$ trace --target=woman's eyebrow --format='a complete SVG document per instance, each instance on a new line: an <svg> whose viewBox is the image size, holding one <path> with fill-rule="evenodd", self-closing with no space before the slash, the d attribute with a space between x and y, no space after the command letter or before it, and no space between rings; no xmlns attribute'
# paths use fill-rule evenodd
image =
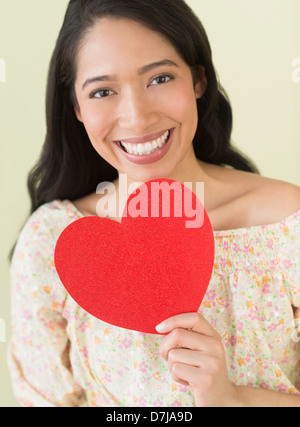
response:
<svg viewBox="0 0 300 427"><path fill-rule="evenodd" d="M178 67L178 63L177 65L174 61L167 59L163 59L165 60L158 61L144 66L140 68L139 67L138 74L141 75L142 75L153 69L157 67L164 66L174 66Z"/></svg>
<svg viewBox="0 0 300 427"><path fill-rule="evenodd" d="M163 66L173 66L178 67L178 63L177 65L174 61L167 59L163 60L148 64L138 69L138 75L142 75L150 71L155 68ZM82 91L87 85L94 83L94 82L109 81L115 80L115 76L113 75L101 75L103 76L99 76L92 78L86 80L82 87Z"/></svg>

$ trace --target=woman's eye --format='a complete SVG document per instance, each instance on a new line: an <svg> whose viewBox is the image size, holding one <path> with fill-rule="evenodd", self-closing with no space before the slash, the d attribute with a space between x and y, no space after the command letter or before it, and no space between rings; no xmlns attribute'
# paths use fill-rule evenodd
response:
<svg viewBox="0 0 300 427"><path fill-rule="evenodd" d="M116 93L108 89L100 89L102 90L98 90L92 93L90 97L93 98L103 98L108 97Z"/></svg>
<svg viewBox="0 0 300 427"><path fill-rule="evenodd" d="M150 85L157 85L166 83L174 78L172 77L174 76L166 75L162 75L157 77L153 80L152 81Z"/></svg>

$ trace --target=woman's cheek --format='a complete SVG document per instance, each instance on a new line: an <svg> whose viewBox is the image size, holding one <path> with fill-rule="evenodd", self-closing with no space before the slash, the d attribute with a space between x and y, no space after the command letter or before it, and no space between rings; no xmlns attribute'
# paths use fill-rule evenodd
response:
<svg viewBox="0 0 300 427"><path fill-rule="evenodd" d="M178 85L175 90L170 91L164 101L165 108L169 116L178 122L183 124L187 120L190 124L197 115L197 111L196 98L193 89L190 84L186 84L182 85Z"/></svg>
<svg viewBox="0 0 300 427"><path fill-rule="evenodd" d="M92 109L86 110L82 116L84 125L87 133L89 137L93 144L100 140L103 140L108 135L110 127L108 117L110 115L105 112L101 111L101 109L94 108Z"/></svg>

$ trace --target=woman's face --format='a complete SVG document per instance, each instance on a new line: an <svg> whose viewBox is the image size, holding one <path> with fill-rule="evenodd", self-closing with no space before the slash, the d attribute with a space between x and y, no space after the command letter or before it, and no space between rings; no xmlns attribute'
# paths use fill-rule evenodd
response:
<svg viewBox="0 0 300 427"><path fill-rule="evenodd" d="M159 34L132 20L102 18L93 28L86 37L78 53L75 89L78 105L76 112L77 117L84 125L93 147L103 158L121 173L126 174L132 181L146 181L157 178L171 178L175 179L195 161L195 157L192 142L197 126L197 109L196 100L205 92L205 78L195 84L189 67L177 52L174 47Z"/></svg>

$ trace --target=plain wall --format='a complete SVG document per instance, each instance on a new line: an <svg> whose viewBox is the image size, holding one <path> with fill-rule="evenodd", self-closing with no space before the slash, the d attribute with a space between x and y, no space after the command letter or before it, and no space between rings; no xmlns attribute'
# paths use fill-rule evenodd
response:
<svg viewBox="0 0 300 427"><path fill-rule="evenodd" d="M233 107L234 119L233 140L236 146L254 160L263 175L291 182L300 185L300 113L300 58L300 8L300 0L251 0L189 0L188 2L198 14L207 31L213 52L214 61L221 83L227 91ZM6 339L0 345L0 406L18 406L13 394L6 363L7 342L10 334L9 309L10 284L7 256L29 211L29 200L26 184L28 172L38 158L45 135L45 116L44 105L46 78L50 58L68 1L64 0L0 0L0 174L1 214L0 271L1 276L0 297L0 341L2 328L6 326Z"/></svg>

